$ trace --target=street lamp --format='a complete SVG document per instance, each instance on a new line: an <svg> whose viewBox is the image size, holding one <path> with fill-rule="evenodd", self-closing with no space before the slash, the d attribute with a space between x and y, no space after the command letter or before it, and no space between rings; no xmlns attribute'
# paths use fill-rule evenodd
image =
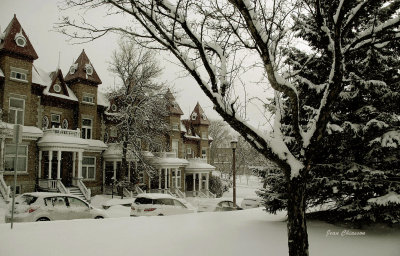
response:
<svg viewBox="0 0 400 256"><path fill-rule="evenodd" d="M233 202L235 208L236 206L236 158L235 153L237 146L237 140L232 140L231 142L231 146L233 153L232 170L233 168Z"/></svg>

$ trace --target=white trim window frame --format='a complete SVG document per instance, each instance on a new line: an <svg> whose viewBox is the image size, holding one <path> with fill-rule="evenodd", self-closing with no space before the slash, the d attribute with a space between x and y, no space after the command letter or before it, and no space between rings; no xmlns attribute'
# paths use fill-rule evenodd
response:
<svg viewBox="0 0 400 256"><path fill-rule="evenodd" d="M83 156L82 163L82 175L83 179L88 180L95 180L96 176L96 157L87 156Z"/></svg>
<svg viewBox="0 0 400 256"><path fill-rule="evenodd" d="M52 129L54 125L55 128L59 128L61 123L61 116L60 114L52 113L51 116L51 121L50 119L51 123L50 121L51 125L51 127Z"/></svg>
<svg viewBox="0 0 400 256"><path fill-rule="evenodd" d="M186 150L186 154L185 158L191 158L192 156L192 148L191 147L187 147Z"/></svg>
<svg viewBox="0 0 400 256"><path fill-rule="evenodd" d="M84 139L92 139L93 121L93 119L89 118L82 118L82 132L81 137ZM90 126L89 124L90 122Z"/></svg>
<svg viewBox="0 0 400 256"><path fill-rule="evenodd" d="M95 101L94 96L95 95L88 93L83 93L82 99L82 103L86 104L93 105L95 104L94 99Z"/></svg>
<svg viewBox="0 0 400 256"><path fill-rule="evenodd" d="M201 132L202 139L204 140L208 140L207 132L203 131L204 132Z"/></svg>
<svg viewBox="0 0 400 256"><path fill-rule="evenodd" d="M172 123L172 127L171 127L173 131L179 131L179 127L178 123Z"/></svg>
<svg viewBox="0 0 400 256"><path fill-rule="evenodd" d="M28 81L28 70L23 69L14 67L10 67L11 70L10 75L10 80L22 82L27 83Z"/></svg>
<svg viewBox="0 0 400 256"><path fill-rule="evenodd" d="M179 147L179 140L175 139L173 139L171 145L171 152L173 152L177 155L175 156L178 157Z"/></svg>
<svg viewBox="0 0 400 256"><path fill-rule="evenodd" d="M19 124L24 125L24 114L25 104L25 100L20 98L10 97L9 100L9 123L14 124ZM12 101L14 101L13 103L12 105ZM21 103L22 101L22 105L21 107Z"/></svg>
<svg viewBox="0 0 400 256"><path fill-rule="evenodd" d="M4 168L6 172L13 172L14 170L14 164L16 153L16 148L14 144L6 144L4 150ZM26 145L19 145L18 148L17 172L18 173L27 173L28 163L28 146Z"/></svg>
<svg viewBox="0 0 400 256"><path fill-rule="evenodd" d="M203 159L207 159L207 148L206 147L202 147L201 152L201 156Z"/></svg>

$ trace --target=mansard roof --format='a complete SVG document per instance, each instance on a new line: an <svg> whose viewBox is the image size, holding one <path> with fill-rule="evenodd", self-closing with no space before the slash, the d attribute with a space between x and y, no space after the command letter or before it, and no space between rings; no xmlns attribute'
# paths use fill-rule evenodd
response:
<svg viewBox="0 0 400 256"><path fill-rule="evenodd" d="M191 123L197 125L210 125L210 122L205 114L204 110L201 107L199 103L197 103L189 118L190 118Z"/></svg>
<svg viewBox="0 0 400 256"><path fill-rule="evenodd" d="M166 96L169 102L169 112L172 114L182 115L184 114L180 107L177 103L175 98L170 90L170 89L167 90Z"/></svg>
<svg viewBox="0 0 400 256"><path fill-rule="evenodd" d="M102 83L97 73L86 54L84 50L82 50L81 54L75 62L75 63L71 65L70 69L65 77L65 81L70 83L75 81L79 81L88 82L94 85L98 85Z"/></svg>
<svg viewBox="0 0 400 256"><path fill-rule="evenodd" d="M2 34L0 30L0 52L12 53L22 57L25 57L31 60L38 59L38 56L29 39L16 17L15 14L13 18L3 33Z"/></svg>

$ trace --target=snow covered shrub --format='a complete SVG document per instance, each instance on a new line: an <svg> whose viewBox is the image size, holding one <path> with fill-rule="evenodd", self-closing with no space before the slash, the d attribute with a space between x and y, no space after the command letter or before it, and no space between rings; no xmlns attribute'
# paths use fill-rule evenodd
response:
<svg viewBox="0 0 400 256"><path fill-rule="evenodd" d="M229 191L230 183L227 181L220 178L221 177L211 175L209 181L209 189L212 193L216 195L216 197L220 197L224 194L222 193Z"/></svg>

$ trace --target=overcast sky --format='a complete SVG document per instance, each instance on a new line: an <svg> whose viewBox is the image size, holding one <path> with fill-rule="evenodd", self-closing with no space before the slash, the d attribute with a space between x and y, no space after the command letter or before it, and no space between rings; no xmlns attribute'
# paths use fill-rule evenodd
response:
<svg viewBox="0 0 400 256"><path fill-rule="evenodd" d="M0 0L0 21L1 31L4 31L15 13L39 57L35 62L36 65L47 71L53 71L57 66L60 52L60 67L65 75L73 61L77 58L83 49L84 49L101 79L103 84L98 87L103 91L114 84L114 75L108 71L108 63L111 58L112 51L117 48L118 35L108 35L92 42L81 44L71 44L66 36L55 31L54 25L66 12L61 12L58 8L58 0ZM218 115L212 108L212 103L204 94L191 76L182 77L182 70L171 62L177 62L175 58L166 54L159 55L159 61L164 68L164 72L161 80L166 82L177 94L177 100L183 111L186 117L190 114L197 102L199 102L210 119L221 119ZM259 127L262 123L257 116L260 112L259 108L252 106L248 112L253 115L255 120L252 124ZM95 15L96 21L105 20L104 13L92 13L89 15ZM115 22L129 23L129 17L121 17Z"/></svg>

